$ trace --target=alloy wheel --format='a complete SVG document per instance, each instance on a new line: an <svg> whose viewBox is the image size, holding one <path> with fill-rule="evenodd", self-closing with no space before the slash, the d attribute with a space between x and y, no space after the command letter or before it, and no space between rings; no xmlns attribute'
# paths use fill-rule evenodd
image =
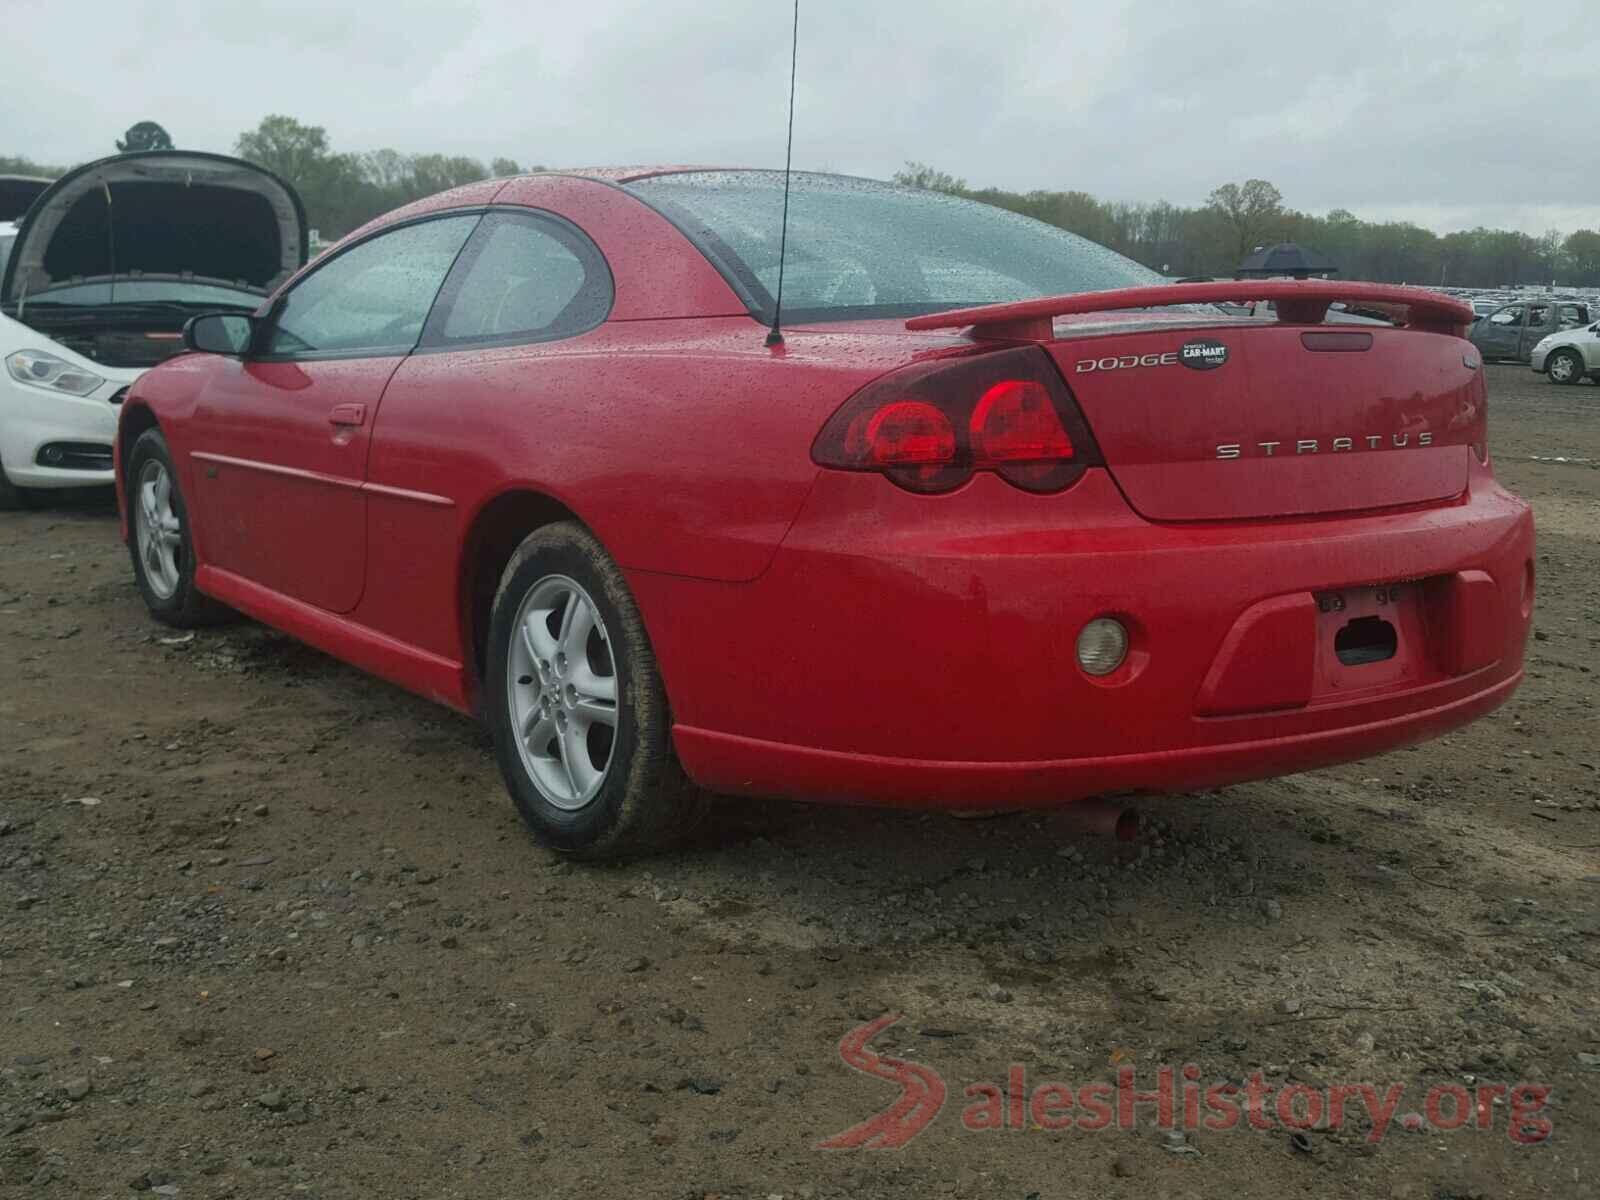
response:
<svg viewBox="0 0 1600 1200"><path fill-rule="evenodd" d="M1552 357L1548 365L1548 372L1551 379L1558 383L1568 383L1574 375L1574 365L1570 356L1564 353L1560 353Z"/></svg>
<svg viewBox="0 0 1600 1200"><path fill-rule="evenodd" d="M140 470L136 487L135 530L138 549L149 589L161 600L168 600L177 592L181 577L182 535L181 521L174 507L172 480L167 467L160 460L150 459Z"/></svg>
<svg viewBox="0 0 1600 1200"><path fill-rule="evenodd" d="M538 581L523 599L513 626L506 682L513 731L524 768L542 796L557 808L571 812L587 805L600 790L610 769L618 722L618 683L610 639L594 599L578 582L564 575L549 575Z"/></svg>

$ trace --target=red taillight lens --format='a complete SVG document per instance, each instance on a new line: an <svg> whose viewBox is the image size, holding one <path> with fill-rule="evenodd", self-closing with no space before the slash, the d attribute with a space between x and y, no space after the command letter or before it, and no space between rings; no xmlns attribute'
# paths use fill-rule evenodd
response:
<svg viewBox="0 0 1600 1200"><path fill-rule="evenodd" d="M845 437L853 453L863 455L875 465L884 467L908 465L948 465L954 461L957 437L948 416L930 403L906 400L887 404L873 412L858 414Z"/></svg>
<svg viewBox="0 0 1600 1200"><path fill-rule="evenodd" d="M1038 348L1024 347L932 360L901 369L863 388L828 421L812 448L817 464L838 469L880 471L902 487L926 493L949 491L967 481L975 471L992 470L1020 489L1043 492L1061 490L1077 480L1099 457L1082 417L1050 359Z"/></svg>
<svg viewBox="0 0 1600 1200"><path fill-rule="evenodd" d="M1074 454L1073 444L1053 406L1048 390L1039 383L1006 379L987 390L974 408L970 423L974 460L991 464L1071 459Z"/></svg>
<svg viewBox="0 0 1600 1200"><path fill-rule="evenodd" d="M888 402L877 408L860 410L851 418L845 433L846 453L851 459L878 469L914 491L947 491L950 473L957 454L957 434L948 415L935 405L923 401L906 399Z"/></svg>

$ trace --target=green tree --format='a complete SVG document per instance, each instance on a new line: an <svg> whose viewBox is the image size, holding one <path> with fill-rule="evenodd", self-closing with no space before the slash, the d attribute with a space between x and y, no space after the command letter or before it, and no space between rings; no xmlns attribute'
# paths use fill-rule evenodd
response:
<svg viewBox="0 0 1600 1200"><path fill-rule="evenodd" d="M1207 205L1233 234L1236 254L1235 266L1265 240L1272 227L1279 222L1283 214L1282 195L1275 186L1265 180L1251 179L1242 184L1227 183L1213 190L1207 200Z"/></svg>
<svg viewBox="0 0 1600 1200"><path fill-rule="evenodd" d="M313 183L319 172L326 170L331 155L325 127L306 125L291 117L275 114L264 117L256 129L242 134L237 139L235 150L238 156L264 167L300 188Z"/></svg>
<svg viewBox="0 0 1600 1200"><path fill-rule="evenodd" d="M154 150L170 150L174 148L174 144L168 132L159 124L153 121L145 120L136 123L128 128L122 139L116 140L115 144L118 151L123 153Z"/></svg>
<svg viewBox="0 0 1600 1200"><path fill-rule="evenodd" d="M412 184L418 197L425 196L488 178L489 173L480 161L467 157L436 154L417 155L412 161Z"/></svg>
<svg viewBox="0 0 1600 1200"><path fill-rule="evenodd" d="M1567 236L1562 245L1568 269L1573 277L1571 281L1584 287L1600 284L1600 233L1586 229L1581 229Z"/></svg>
<svg viewBox="0 0 1600 1200"><path fill-rule="evenodd" d="M310 225L329 237L342 235L410 197L397 198L372 183L368 175L368 165L360 155L333 153L324 127L305 124L293 118L274 114L263 119L256 129L240 134L234 150L242 158L257 163L288 181L301 195Z"/></svg>
<svg viewBox="0 0 1600 1200"><path fill-rule="evenodd" d="M64 173L64 168L40 164L24 156L0 155L0 176L9 174L54 179Z"/></svg>
<svg viewBox="0 0 1600 1200"><path fill-rule="evenodd" d="M1342 208L1320 215L1285 209L1280 192L1264 179L1220 185L1200 207L1104 201L1083 191L974 189L965 180L924 163L909 161L893 177L896 183L975 199L1055 225L1114 249L1168 276L1231 275L1243 257L1265 241L1294 240L1316 248L1337 263L1342 278L1480 287L1560 280L1585 286L1600 286L1600 233L1584 229L1564 238L1551 232L1538 239L1512 230L1475 229L1442 236L1408 222L1369 222ZM324 128L274 114L238 138L237 153L282 175L300 191L312 225L335 237L412 200L470 182L545 169L497 156L486 166L475 158L434 153L409 155L387 147L358 154L334 152ZM52 176L61 172L20 158L0 158L0 172Z"/></svg>
<svg viewBox="0 0 1600 1200"><path fill-rule="evenodd" d="M412 176L412 163L410 158L391 148L385 148L361 154L361 167L365 178L376 186L387 191L401 192L409 187Z"/></svg>
<svg viewBox="0 0 1600 1200"><path fill-rule="evenodd" d="M919 162L907 161L904 168L893 175L892 181L899 185L956 194L964 193L967 189L966 181Z"/></svg>

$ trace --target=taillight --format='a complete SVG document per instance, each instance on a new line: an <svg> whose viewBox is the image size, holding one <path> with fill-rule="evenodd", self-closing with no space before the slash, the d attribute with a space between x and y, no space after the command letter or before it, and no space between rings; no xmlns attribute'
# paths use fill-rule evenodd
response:
<svg viewBox="0 0 1600 1200"><path fill-rule="evenodd" d="M945 492L961 486L977 471L992 471L1021 489L1038 492L1058 491L1072 484L1100 457L1082 417L1048 355L1033 346L938 360L911 365L869 384L848 401L825 425L812 447L816 464L842 470L878 471L908 490L926 493Z"/></svg>
<svg viewBox="0 0 1600 1200"><path fill-rule="evenodd" d="M952 461L956 452L955 432L948 417L935 406L922 401L902 400L887 404L873 412L861 414L846 432L847 445L853 453L878 466L947 464Z"/></svg>

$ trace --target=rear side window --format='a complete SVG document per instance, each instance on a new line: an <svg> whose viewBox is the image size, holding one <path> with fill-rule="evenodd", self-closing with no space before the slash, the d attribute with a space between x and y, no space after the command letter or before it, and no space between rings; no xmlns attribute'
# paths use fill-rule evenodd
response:
<svg viewBox="0 0 1600 1200"><path fill-rule="evenodd" d="M535 341L573 336L603 323L612 305L613 289L611 274L597 247L576 227L553 215L499 210L487 215L467 246L443 290L422 342L424 347L435 348L473 344Z"/></svg>
<svg viewBox="0 0 1600 1200"><path fill-rule="evenodd" d="M384 232L335 256L296 284L285 296L271 333L267 353L276 356L407 353L415 346L443 282L480 217L472 214L426 220Z"/></svg>
<svg viewBox="0 0 1600 1200"><path fill-rule="evenodd" d="M841 319L903 316L964 306L1159 283L1162 277L1115 252L1053 226L996 207L940 193L839 176L799 173L793 177L784 279L784 309L797 319ZM778 281L783 192L781 171L701 171L657 176L631 182L627 189L675 222L738 289L755 315L769 320Z"/></svg>

